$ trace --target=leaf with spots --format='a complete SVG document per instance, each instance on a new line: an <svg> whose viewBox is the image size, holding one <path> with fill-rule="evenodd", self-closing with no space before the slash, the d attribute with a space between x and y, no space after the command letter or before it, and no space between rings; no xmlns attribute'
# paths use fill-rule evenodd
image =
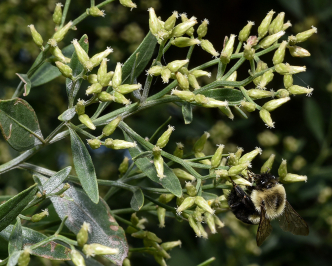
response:
<svg viewBox="0 0 332 266"><path fill-rule="evenodd" d="M2 134L5 139L15 150L20 151L24 151L42 143L44 140L41 132L36 114L32 107L25 100L18 98L8 100L0 100L0 127Z"/></svg>

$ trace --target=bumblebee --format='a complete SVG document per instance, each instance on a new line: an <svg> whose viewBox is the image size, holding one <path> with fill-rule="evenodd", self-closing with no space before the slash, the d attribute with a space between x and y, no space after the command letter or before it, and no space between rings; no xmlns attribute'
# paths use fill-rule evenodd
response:
<svg viewBox="0 0 332 266"><path fill-rule="evenodd" d="M285 231L290 232L295 235L301 235L305 236L309 234L309 230L308 226L301 216L295 211L286 199L286 193L283 185L278 182L278 178L269 173L257 174L250 173L249 175L250 181L255 185L247 187L246 191L232 181L233 184L233 188L227 198L228 203L232 211L237 218L243 222L249 224L259 224L257 232L256 241L258 246L262 245L262 244L272 231L272 227L270 221L277 218L280 226Z"/></svg>

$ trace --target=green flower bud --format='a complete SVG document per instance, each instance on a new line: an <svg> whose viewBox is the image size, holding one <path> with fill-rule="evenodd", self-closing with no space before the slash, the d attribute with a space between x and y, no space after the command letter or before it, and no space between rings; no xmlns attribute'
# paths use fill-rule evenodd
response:
<svg viewBox="0 0 332 266"><path fill-rule="evenodd" d="M55 56L57 60L61 61L61 62L66 64L69 63L70 63L71 59L64 56L62 52L58 47L59 46L53 47L51 45L50 50L51 54Z"/></svg>
<svg viewBox="0 0 332 266"><path fill-rule="evenodd" d="M203 76L211 77L211 72L209 72L201 70L193 70L189 72L191 73L190 74L194 75L196 78Z"/></svg>
<svg viewBox="0 0 332 266"><path fill-rule="evenodd" d="M166 227L165 226L165 223L166 209L162 208L163 207L158 207L157 210L157 214L159 223L159 227L162 228Z"/></svg>
<svg viewBox="0 0 332 266"><path fill-rule="evenodd" d="M133 91L142 89L142 85L139 83L137 84L133 84L131 85L127 84L121 85L115 89L118 92L122 94L127 94L133 92Z"/></svg>
<svg viewBox="0 0 332 266"><path fill-rule="evenodd" d="M90 62L91 62L93 67L95 67L99 65L102 61L105 58L111 53L113 52L113 49L109 47L106 47L108 48L104 51L94 55L91 59L90 57Z"/></svg>
<svg viewBox="0 0 332 266"><path fill-rule="evenodd" d="M87 53L85 51L80 45L77 40L78 39L74 39L72 42L72 43L74 46L76 53L81 64L85 67L85 66L90 64L88 64L89 58L89 57Z"/></svg>
<svg viewBox="0 0 332 266"><path fill-rule="evenodd" d="M280 45L279 47L274 54L273 59L273 64L275 65L283 62L284 60L285 52L287 44L287 41L283 41Z"/></svg>
<svg viewBox="0 0 332 266"><path fill-rule="evenodd" d="M91 84L98 83L97 75L95 74L91 74L85 77L85 79Z"/></svg>
<svg viewBox="0 0 332 266"><path fill-rule="evenodd" d="M196 90L200 88L200 86L195 76L191 74L189 74L188 77L188 79L190 86Z"/></svg>
<svg viewBox="0 0 332 266"><path fill-rule="evenodd" d="M106 15L104 10L100 10L97 6L93 6L93 7L87 9L86 13L87 11L87 15L88 14L94 17L100 17L98 16L104 17Z"/></svg>
<svg viewBox="0 0 332 266"><path fill-rule="evenodd" d="M214 217L213 215L215 223L218 227L219 228L223 228L224 227L224 223L220 220L218 216L214 215Z"/></svg>
<svg viewBox="0 0 332 266"><path fill-rule="evenodd" d="M60 3L57 3L53 14L53 20L56 25L60 25L61 24L62 16L62 6L64 6Z"/></svg>
<svg viewBox="0 0 332 266"><path fill-rule="evenodd" d="M25 247L23 251L21 253L18 259L17 264L19 266L28 266L28 265L30 261L30 257L31 249L29 247Z"/></svg>
<svg viewBox="0 0 332 266"><path fill-rule="evenodd" d="M263 71L264 70L268 68L267 64L260 60L257 64L256 71L257 72ZM254 84L257 85L258 85L262 78L262 75L258 77L253 80Z"/></svg>
<svg viewBox="0 0 332 266"><path fill-rule="evenodd" d="M317 28L313 26L312 25L312 29L299 33L295 36L296 38L296 43L304 42L305 41L315 33L317 33Z"/></svg>
<svg viewBox="0 0 332 266"><path fill-rule="evenodd" d="M286 98L282 98L269 101L265 103L262 107L263 108L270 112L281 106L283 104L289 101L290 99L290 97L284 97Z"/></svg>
<svg viewBox="0 0 332 266"><path fill-rule="evenodd" d="M221 111L221 108L228 108L228 102L226 101L222 101L216 100L213 98L206 97L206 98L204 99L208 101L205 103L203 101L202 105L203 107L210 108L214 108L218 107Z"/></svg>
<svg viewBox="0 0 332 266"><path fill-rule="evenodd" d="M244 163L239 163L238 165L234 166L231 167L228 171L228 175L230 176L234 176L239 174L244 170L251 167L251 165L249 161L248 161Z"/></svg>
<svg viewBox="0 0 332 266"><path fill-rule="evenodd" d="M198 222L197 225L200 231L203 238L208 239L208 235L203 226L202 223Z"/></svg>
<svg viewBox="0 0 332 266"><path fill-rule="evenodd" d="M167 176L165 175L164 174L164 161L161 155L161 149L157 146L156 145L153 149L153 154L154 156L153 161L157 172L157 176L161 179Z"/></svg>
<svg viewBox="0 0 332 266"><path fill-rule="evenodd" d="M289 173L284 177L280 179L282 180L279 180L283 183L287 183L302 182L302 181L307 182L307 176L303 176Z"/></svg>
<svg viewBox="0 0 332 266"><path fill-rule="evenodd" d="M120 177L124 175L127 171L129 166L129 158L125 156L118 169L118 170L120 173Z"/></svg>
<svg viewBox="0 0 332 266"><path fill-rule="evenodd" d="M205 211L211 214L214 214L215 211L210 207L208 203L204 198L200 196L196 196L195 199L195 204Z"/></svg>
<svg viewBox="0 0 332 266"><path fill-rule="evenodd" d="M291 56L296 57L309 57L311 54L305 49L298 46L288 46L289 51L291 55Z"/></svg>
<svg viewBox="0 0 332 266"><path fill-rule="evenodd" d="M258 40L257 36L249 36L249 38L247 40L247 44L253 46L257 45L258 41Z"/></svg>
<svg viewBox="0 0 332 266"><path fill-rule="evenodd" d="M111 248L100 244L94 243L93 244L85 245L84 244L83 251L87 256L88 257L98 255L116 255L119 253L119 249L117 248Z"/></svg>
<svg viewBox="0 0 332 266"><path fill-rule="evenodd" d="M198 38L201 39L206 36L209 22L208 19L204 19L200 25L197 30Z"/></svg>
<svg viewBox="0 0 332 266"><path fill-rule="evenodd" d="M43 40L42 36L38 33L33 24L27 26L30 28L30 29L32 37L35 43L41 48L43 47Z"/></svg>
<svg viewBox="0 0 332 266"><path fill-rule="evenodd" d="M291 136L288 136L284 138L283 143L284 141L284 146L287 151L293 152L293 153L297 151L299 147L299 143L300 144L298 140Z"/></svg>
<svg viewBox="0 0 332 266"><path fill-rule="evenodd" d="M256 107L254 103L248 102L247 102L243 100L242 102L241 100L241 105L245 111L246 110L248 112L252 112L256 110Z"/></svg>
<svg viewBox="0 0 332 266"><path fill-rule="evenodd" d="M166 67L164 67L161 72L161 76L163 81L163 83L168 83L172 73L171 74L171 70L170 70Z"/></svg>
<svg viewBox="0 0 332 266"><path fill-rule="evenodd" d="M115 97L112 95L104 91L102 91L102 92L98 94L98 99L103 102L110 102L115 101Z"/></svg>
<svg viewBox="0 0 332 266"><path fill-rule="evenodd" d="M270 113L265 109L261 109L259 113L261 118L265 124L268 128L274 128L274 122L272 120Z"/></svg>
<svg viewBox="0 0 332 266"><path fill-rule="evenodd" d="M64 77L72 79L71 78L73 77L72 73L72 69L68 66L59 61L56 61L55 63L59 70L62 74Z"/></svg>
<svg viewBox="0 0 332 266"><path fill-rule="evenodd" d="M248 38L249 37L252 26L256 24L255 23L251 21L248 21L248 24L241 30L239 34L238 39L241 42L245 42Z"/></svg>
<svg viewBox="0 0 332 266"><path fill-rule="evenodd" d="M202 234L196 222L192 216L193 215L189 215L188 220L190 226L191 226L195 233L197 237L201 237L202 235Z"/></svg>
<svg viewBox="0 0 332 266"><path fill-rule="evenodd" d="M275 12L272 9L263 20L258 28L258 36L259 38L263 38L267 33L269 29L270 23L271 25L272 18Z"/></svg>
<svg viewBox="0 0 332 266"><path fill-rule="evenodd" d="M168 128L161 136L157 141L156 146L159 146L157 147L162 148L166 146L169 140L171 133L175 130L174 127L173 127L169 125Z"/></svg>
<svg viewBox="0 0 332 266"><path fill-rule="evenodd" d="M174 37L179 37L185 34L187 31L188 30L197 23L196 17L192 17L186 21L181 23L174 27L173 31L171 36ZM181 17L183 20L183 13Z"/></svg>
<svg viewBox="0 0 332 266"><path fill-rule="evenodd" d="M272 45L274 43L281 37L286 33L284 31L280 31L280 32L274 34L266 37L259 43L259 47L265 49Z"/></svg>
<svg viewBox="0 0 332 266"><path fill-rule="evenodd" d="M301 72L305 72L306 71L306 67L304 65L303 67L297 66L292 66L287 63L286 64L282 63L275 65L275 71L280 74L282 75L291 74L296 74Z"/></svg>
<svg viewBox="0 0 332 266"><path fill-rule="evenodd" d="M247 162L251 162L257 155L262 153L262 149L258 147L256 147L255 150L252 151L243 155L239 160L239 164L242 164Z"/></svg>
<svg viewBox="0 0 332 266"><path fill-rule="evenodd" d="M54 40L57 42L58 42L62 41L65 36L69 30L72 26L72 21L69 22L55 33L52 38Z"/></svg>
<svg viewBox="0 0 332 266"><path fill-rule="evenodd" d="M195 97L195 101L199 104L203 105L204 104L208 104L211 98L209 98L201 94L196 94Z"/></svg>
<svg viewBox="0 0 332 266"><path fill-rule="evenodd" d="M182 212L183 211L188 209L194 205L195 203L195 197L189 197L185 198L181 205L178 207L177 207L176 211L179 216Z"/></svg>
<svg viewBox="0 0 332 266"><path fill-rule="evenodd" d="M182 243L179 239L178 241L174 241L162 243L161 246L165 251L171 250L172 249L178 246L181 246L182 244Z"/></svg>
<svg viewBox="0 0 332 266"><path fill-rule="evenodd" d="M185 185L187 193L189 196L193 197L197 195L197 191L195 186L190 182L186 182L186 185Z"/></svg>
<svg viewBox="0 0 332 266"><path fill-rule="evenodd" d="M301 156L299 155L295 157L292 164L292 168L297 171L301 170L307 163L307 161Z"/></svg>
<svg viewBox="0 0 332 266"><path fill-rule="evenodd" d="M85 112L85 101L83 100L78 100L78 101L75 107L75 110L78 115L83 115Z"/></svg>
<svg viewBox="0 0 332 266"><path fill-rule="evenodd" d="M265 162L261 168L261 173L266 173L271 171L275 157L274 153L273 155L272 153L266 162Z"/></svg>
<svg viewBox="0 0 332 266"><path fill-rule="evenodd" d="M31 217L31 221L34 222L38 222L42 220L44 218L49 215L48 209L43 210L41 213L36 214Z"/></svg>
<svg viewBox="0 0 332 266"><path fill-rule="evenodd" d="M114 100L116 102L122 104L127 105L131 104L131 101L129 99L125 98L126 97L122 94L116 91L113 92Z"/></svg>
<svg viewBox="0 0 332 266"><path fill-rule="evenodd" d="M234 116L231 110L228 106L220 106L222 107L218 107L220 111L226 115L229 119L233 120L234 118ZM227 102L226 100L225 102Z"/></svg>
<svg viewBox="0 0 332 266"><path fill-rule="evenodd" d="M96 128L92 121L89 117L88 115L84 114L80 115L78 117L81 123L88 127L90 129L95 130Z"/></svg>
<svg viewBox="0 0 332 266"><path fill-rule="evenodd" d="M228 161L228 165L233 166L238 164L238 162L239 158L233 153L229 153Z"/></svg>
<svg viewBox="0 0 332 266"><path fill-rule="evenodd" d="M102 85L98 83L95 83L91 85L91 87L90 85L86 91L86 95L94 94L98 94L102 92L103 85L102 87Z"/></svg>
<svg viewBox="0 0 332 266"><path fill-rule="evenodd" d="M207 212L205 213L204 214L204 218L206 219L204 219L207 224L209 227L212 234L213 234L217 233L215 223L214 215L211 214Z"/></svg>
<svg viewBox="0 0 332 266"><path fill-rule="evenodd" d="M180 14L180 15L182 22L184 22L188 21L188 18L186 13L184 13ZM192 27L190 27L185 33L190 36L193 36L194 32L194 28Z"/></svg>
<svg viewBox="0 0 332 266"><path fill-rule="evenodd" d="M98 139L88 139L87 141L89 146L93 149L98 149L101 145L101 141Z"/></svg>
<svg viewBox="0 0 332 266"><path fill-rule="evenodd" d="M175 72L176 72L182 67L186 65L189 61L188 59L184 60L177 60L170 62L167 66L167 67L170 71L174 73Z"/></svg>
<svg viewBox="0 0 332 266"><path fill-rule="evenodd" d="M202 151L204 148L204 146L207 140L210 136L210 133L209 133L205 131L203 135L196 141L194 145L193 150L195 153L198 152L202 152Z"/></svg>
<svg viewBox="0 0 332 266"><path fill-rule="evenodd" d="M205 39L201 39L201 46L203 50L209 53L214 57L216 58L220 55L215 49L213 46L213 44L209 41Z"/></svg>
<svg viewBox="0 0 332 266"><path fill-rule="evenodd" d="M237 79L237 71L235 71L225 80L228 81L236 81ZM235 87L229 86L225 86L225 88L233 88Z"/></svg>
<svg viewBox="0 0 332 266"><path fill-rule="evenodd" d="M230 61L231 56L233 52L235 39L236 35L232 34L231 35L224 48L221 53L220 57L220 61L225 64L228 64Z"/></svg>
<svg viewBox="0 0 332 266"><path fill-rule="evenodd" d="M202 152L195 152L194 154L196 158L206 157L204 156L206 155ZM211 161L207 159L203 159L205 160L200 160L199 162L206 165L211 165Z"/></svg>
<svg viewBox="0 0 332 266"><path fill-rule="evenodd" d="M151 232L147 231L146 238L149 240L159 243L163 242L162 241L159 237L155 236L157 235Z"/></svg>
<svg viewBox="0 0 332 266"><path fill-rule="evenodd" d="M147 234L147 231L137 231L139 232L132 233L131 236L135 238L143 239L146 238Z"/></svg>
<svg viewBox="0 0 332 266"><path fill-rule="evenodd" d="M74 265L79 266L86 266L85 261L83 257L80 253L80 252L74 249L71 251L71 255L72 263L73 261Z"/></svg>
<svg viewBox="0 0 332 266"><path fill-rule="evenodd" d="M163 67L161 66L156 65L158 66L154 66L150 68L147 72L148 75L153 76L157 76L161 75L161 73L163 69Z"/></svg>
<svg viewBox="0 0 332 266"><path fill-rule="evenodd" d="M253 60L254 58L255 53L255 49L254 49L250 46L252 45L246 44L244 46L243 57L244 55L245 59L249 60Z"/></svg>
<svg viewBox="0 0 332 266"><path fill-rule="evenodd" d="M159 31L162 29L162 26L160 22L155 13L154 7L153 9L152 7L148 9L149 13L149 26L150 30L153 35L157 36Z"/></svg>
<svg viewBox="0 0 332 266"><path fill-rule="evenodd" d="M120 4L126 7L132 8L130 9L132 10L133 8L137 8L137 5L130 0L120 0Z"/></svg>
<svg viewBox="0 0 332 266"><path fill-rule="evenodd" d="M122 266L131 266L131 263L129 259L127 258L125 258L123 262Z"/></svg>
<svg viewBox="0 0 332 266"><path fill-rule="evenodd" d="M83 224L80 230L77 235L77 240L78 246L83 247L86 243L88 239L88 233L90 232L91 228L90 224L86 222L83 222Z"/></svg>
<svg viewBox="0 0 332 266"><path fill-rule="evenodd" d="M286 13L282 12L277 15L277 16L271 24L272 25L273 23L273 25L272 29L270 25L269 32L271 28L272 34L273 34L277 33L283 30L284 20L285 14Z"/></svg>
<svg viewBox="0 0 332 266"><path fill-rule="evenodd" d="M312 93L314 89L309 87L305 88L307 87L302 87L297 85L293 85L289 87L288 90L291 94L295 95L302 94L306 94L307 96L311 96Z"/></svg>
<svg viewBox="0 0 332 266"><path fill-rule="evenodd" d="M186 37L180 37L173 39L171 42L172 45L179 47L185 47L192 46L198 44L198 46L201 42L200 40L196 39L194 39Z"/></svg>
<svg viewBox="0 0 332 266"><path fill-rule="evenodd" d="M183 156L183 151L184 147L182 143L180 142L175 144L177 145L173 153L173 155L179 158L182 158Z"/></svg>
<svg viewBox="0 0 332 266"><path fill-rule="evenodd" d="M174 11L170 17L165 21L164 28L166 31L170 31L173 30L174 27L176 23L176 19L178 18L178 12L176 11Z"/></svg>
<svg viewBox="0 0 332 266"><path fill-rule="evenodd" d="M289 97L290 94L289 93L286 89L279 89L275 94L276 97L280 98L284 98Z"/></svg>
<svg viewBox="0 0 332 266"><path fill-rule="evenodd" d="M291 75L288 74L284 75L283 79L285 88L287 89L293 85L293 79L292 75Z"/></svg>
<svg viewBox="0 0 332 266"><path fill-rule="evenodd" d="M158 201L165 204L169 203L175 196L176 195L170 194L161 194L159 197Z"/></svg>
<svg viewBox="0 0 332 266"><path fill-rule="evenodd" d="M235 157L236 159L240 159L240 157L241 157L244 150L242 147L238 147L236 153L235 152Z"/></svg>
<svg viewBox="0 0 332 266"><path fill-rule="evenodd" d="M161 256L157 255L154 255L154 258L157 263L161 266L167 266L165 259Z"/></svg>
<svg viewBox="0 0 332 266"><path fill-rule="evenodd" d="M102 131L104 136L108 136L112 134L115 130L120 122L122 121L122 118L123 117L119 116L117 117L110 122L104 127Z"/></svg>
<svg viewBox="0 0 332 266"><path fill-rule="evenodd" d="M270 71L266 71L262 76L260 81L257 86L257 87L261 89L265 89L267 84L271 82L273 80L274 74L273 75L273 70L268 70Z"/></svg>
<svg viewBox="0 0 332 266"><path fill-rule="evenodd" d="M116 88L121 85L122 81L122 64L118 62L116 66L112 80L112 84L113 88Z"/></svg>
<svg viewBox="0 0 332 266"><path fill-rule="evenodd" d="M247 93L249 96L250 97L255 100L255 99L259 99L263 98L272 97L274 96L274 92L273 91L269 91L260 89L251 89L247 91Z"/></svg>
<svg viewBox="0 0 332 266"><path fill-rule="evenodd" d="M220 164L222 157L222 153L225 146L221 144L217 145L218 148L217 149L213 156L212 155L211 162L211 168L217 168Z"/></svg>
<svg viewBox="0 0 332 266"><path fill-rule="evenodd" d="M121 140L114 139L108 138L107 140L106 138L104 145L106 146L104 147L110 148L116 150L122 149L126 149L138 146L136 142L129 142Z"/></svg>
<svg viewBox="0 0 332 266"><path fill-rule="evenodd" d="M176 78L178 82L180 88L184 90L189 90L189 81L187 77L187 76L184 75L179 72L176 73Z"/></svg>
<svg viewBox="0 0 332 266"><path fill-rule="evenodd" d="M290 27L292 26L291 22L288 20L287 22L283 24L282 30L285 31Z"/></svg>
<svg viewBox="0 0 332 266"><path fill-rule="evenodd" d="M271 131L267 130L257 135L259 143L263 146L270 147L268 146L273 146L279 143L279 139L277 135L273 134Z"/></svg>

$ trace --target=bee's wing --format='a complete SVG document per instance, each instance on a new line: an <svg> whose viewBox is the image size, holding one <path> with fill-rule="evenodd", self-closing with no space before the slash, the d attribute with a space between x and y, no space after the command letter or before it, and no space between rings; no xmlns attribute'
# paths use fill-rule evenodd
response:
<svg viewBox="0 0 332 266"><path fill-rule="evenodd" d="M286 203L285 208L283 213L279 219L279 224L281 228L285 231L290 232L295 235L303 235L305 236L309 234L309 229L307 224L304 220L292 207L286 199Z"/></svg>
<svg viewBox="0 0 332 266"><path fill-rule="evenodd" d="M265 214L265 210L263 206L261 206L261 213L259 226L257 232L256 241L258 246L262 246L261 245L270 234L272 231L272 227L269 220L267 219Z"/></svg>

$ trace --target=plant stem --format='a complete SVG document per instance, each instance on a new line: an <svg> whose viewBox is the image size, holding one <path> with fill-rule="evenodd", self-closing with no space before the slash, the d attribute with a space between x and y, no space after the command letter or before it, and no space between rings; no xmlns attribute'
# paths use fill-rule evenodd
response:
<svg viewBox="0 0 332 266"><path fill-rule="evenodd" d="M202 263L201 263L196 266L206 266L210 265L210 262L211 264L214 260L215 262L215 257L213 257L207 260Z"/></svg>
<svg viewBox="0 0 332 266"><path fill-rule="evenodd" d="M65 22L68 12L71 1L72 0L66 0L66 1L63 11L61 21L60 28L62 28Z"/></svg>
<svg viewBox="0 0 332 266"><path fill-rule="evenodd" d="M157 129L149 139L149 142L152 142L156 136L169 122L172 118L172 116L171 116Z"/></svg>
<svg viewBox="0 0 332 266"><path fill-rule="evenodd" d="M64 225L65 225L66 219L67 221L68 216L66 215L61 222L61 224L60 224L58 229L57 230L54 234L56 236L58 236L62 230Z"/></svg>
<svg viewBox="0 0 332 266"><path fill-rule="evenodd" d="M262 107L256 104L248 95L246 89L242 86L239 87L242 93L247 100L247 101L255 104L256 109L261 110L262 108Z"/></svg>

